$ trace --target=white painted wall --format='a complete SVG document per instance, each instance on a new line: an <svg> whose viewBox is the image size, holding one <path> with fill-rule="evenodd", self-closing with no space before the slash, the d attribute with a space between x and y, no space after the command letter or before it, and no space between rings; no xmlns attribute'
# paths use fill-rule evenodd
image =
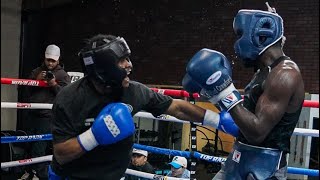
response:
<svg viewBox="0 0 320 180"><path fill-rule="evenodd" d="M19 63L20 41L21 17L21 8L22 0L1 0L1 77L18 78L19 72ZM17 121L17 109L1 109L1 130L15 130ZM18 98L18 91L16 86L8 85L1 85L1 102L8 101L17 102Z"/></svg>

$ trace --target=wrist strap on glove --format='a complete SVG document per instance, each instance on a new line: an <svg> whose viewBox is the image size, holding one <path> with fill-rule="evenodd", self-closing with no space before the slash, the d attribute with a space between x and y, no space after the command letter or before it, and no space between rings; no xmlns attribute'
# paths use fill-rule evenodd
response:
<svg viewBox="0 0 320 180"><path fill-rule="evenodd" d="M220 119L220 118L219 114L210 110L206 110L204 118L203 123L204 126L208 126L213 127L217 129L219 125Z"/></svg>
<svg viewBox="0 0 320 180"><path fill-rule="evenodd" d="M243 101L242 97L241 96L241 95L238 90L234 89L236 90L234 90L229 94L218 102L219 105L222 109L227 111L228 112L230 110L239 103Z"/></svg>
<svg viewBox="0 0 320 180"><path fill-rule="evenodd" d="M91 128L81 134L77 136L77 139L79 143L83 150L88 151L89 151L96 147L97 145L98 147L98 143L93 134Z"/></svg>
<svg viewBox="0 0 320 180"><path fill-rule="evenodd" d="M221 111L220 113L217 113L210 110L206 110L205 117L204 115L203 125L213 127L217 129L233 136L236 137L239 135L239 130L238 126L237 126L229 113L225 111Z"/></svg>
<svg viewBox="0 0 320 180"><path fill-rule="evenodd" d="M220 122L218 128L220 130L235 137L238 137L239 133L239 129L237 125L235 123L229 112L223 111L222 111L219 113L220 117Z"/></svg>

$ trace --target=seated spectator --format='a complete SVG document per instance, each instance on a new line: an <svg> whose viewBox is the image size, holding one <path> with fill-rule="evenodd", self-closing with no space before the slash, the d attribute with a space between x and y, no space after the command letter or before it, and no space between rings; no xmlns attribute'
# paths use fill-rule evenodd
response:
<svg viewBox="0 0 320 180"><path fill-rule="evenodd" d="M130 169L139 171L153 174L155 173L154 169L151 164L147 161L148 157L148 152L143 150L136 149L134 148L132 152L132 154L131 161L128 167ZM145 178L143 178L135 176L130 175L126 175L125 178L125 180L145 180Z"/></svg>
<svg viewBox="0 0 320 180"><path fill-rule="evenodd" d="M187 159L184 157L179 156L175 156L172 161L168 164L171 165L171 170L167 175L168 177L185 178L190 178L190 172L187 168Z"/></svg>

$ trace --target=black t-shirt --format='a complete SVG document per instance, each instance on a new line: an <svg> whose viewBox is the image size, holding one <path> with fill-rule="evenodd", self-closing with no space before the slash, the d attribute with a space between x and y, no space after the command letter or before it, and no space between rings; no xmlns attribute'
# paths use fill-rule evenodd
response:
<svg viewBox="0 0 320 180"><path fill-rule="evenodd" d="M59 143L75 137L87 130L91 127L90 119L95 118L103 107L112 102L113 102L112 98L99 94L93 87L87 77L85 77L65 87L57 96L53 106L53 116L52 125L53 143ZM118 180L123 176L125 171L128 166L131 156L131 151L133 143L133 138L132 136L114 144L106 146L99 146L75 160L63 165L58 164L54 155L51 165L55 173L61 176L69 177L67 179L97 179ZM172 103L172 98L154 92L144 85L138 82L130 81L129 87L124 89L122 98L122 102L127 104L132 107L132 115L142 110L148 111L155 116L157 116L165 112Z"/></svg>

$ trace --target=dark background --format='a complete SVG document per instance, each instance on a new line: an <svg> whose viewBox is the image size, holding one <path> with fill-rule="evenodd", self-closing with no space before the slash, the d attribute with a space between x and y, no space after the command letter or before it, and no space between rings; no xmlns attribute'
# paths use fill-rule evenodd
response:
<svg viewBox="0 0 320 180"><path fill-rule="evenodd" d="M22 11L22 23L23 27L22 36L22 44L20 78L26 78L30 71L42 62L46 46L52 43L57 44L61 49L63 62L67 71L82 71L77 54L83 44L83 40L98 33L118 35L124 37L132 50L132 59L134 67L132 79L148 84L169 85L181 85L181 80L185 72L185 67L190 58L199 50L204 47L220 51L233 61L233 78L238 89L243 89L253 74L253 69L244 68L235 56L233 45L235 41L232 25L233 19L238 10L242 8L267 10L265 1L257 0L134 0L52 0L48 1L24 0ZM292 58L300 67L304 79L306 92L319 94L319 0L296 0L284 1L270 0L269 4L277 10L284 20L285 35L287 39L284 49L286 55Z"/></svg>

